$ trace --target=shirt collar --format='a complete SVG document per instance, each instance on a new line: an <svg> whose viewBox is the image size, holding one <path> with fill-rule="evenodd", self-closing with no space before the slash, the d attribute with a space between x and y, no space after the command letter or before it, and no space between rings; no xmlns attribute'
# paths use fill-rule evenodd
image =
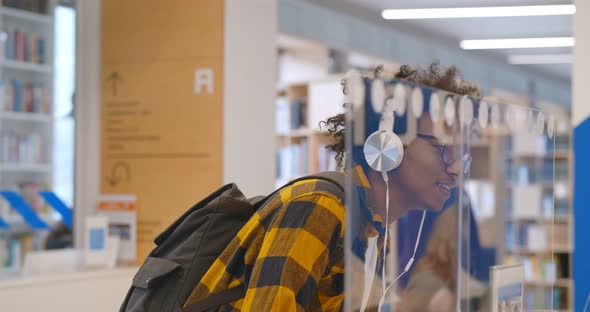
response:
<svg viewBox="0 0 590 312"><path fill-rule="evenodd" d="M361 165L355 165L352 170L352 182L356 190L359 200L355 203L359 206L352 209L359 209L363 217L364 215L363 221L366 221L365 232L368 237L372 237L384 233L384 226L383 217L376 212L376 203L371 189L371 185Z"/></svg>

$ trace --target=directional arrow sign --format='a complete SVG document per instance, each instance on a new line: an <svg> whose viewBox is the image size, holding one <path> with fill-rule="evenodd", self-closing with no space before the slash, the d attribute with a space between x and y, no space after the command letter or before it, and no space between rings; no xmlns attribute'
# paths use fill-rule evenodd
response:
<svg viewBox="0 0 590 312"><path fill-rule="evenodd" d="M111 73L107 79L107 81L111 83L111 92L113 96L116 96L117 94L117 83L122 80L122 78L120 74L117 72L115 71Z"/></svg>
<svg viewBox="0 0 590 312"><path fill-rule="evenodd" d="M131 177L131 170L129 164L128 164L124 162L118 162L112 166L111 171L111 175L106 177L107 180L109 184L113 187L118 185L121 181L125 180L129 181Z"/></svg>

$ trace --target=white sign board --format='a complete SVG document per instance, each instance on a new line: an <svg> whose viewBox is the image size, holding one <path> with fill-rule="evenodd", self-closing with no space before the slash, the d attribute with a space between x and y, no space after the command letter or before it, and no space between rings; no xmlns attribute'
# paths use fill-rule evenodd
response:
<svg viewBox="0 0 590 312"><path fill-rule="evenodd" d="M492 306L490 310L494 312L523 311L524 303L523 285L525 276L523 264L518 264L514 265L506 265L494 266L490 268Z"/></svg>

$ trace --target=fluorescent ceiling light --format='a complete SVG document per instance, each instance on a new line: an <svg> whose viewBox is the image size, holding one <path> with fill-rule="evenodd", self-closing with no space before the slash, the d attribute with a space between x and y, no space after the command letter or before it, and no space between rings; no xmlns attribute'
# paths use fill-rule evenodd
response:
<svg viewBox="0 0 590 312"><path fill-rule="evenodd" d="M573 62L573 54L535 54L533 55L510 55L508 58L509 63L512 64L522 65L523 64L567 64Z"/></svg>
<svg viewBox="0 0 590 312"><path fill-rule="evenodd" d="M576 11L575 5L571 4L563 5L544 5L522 6L485 7L451 8L438 8L416 9L391 9L382 11L382 18L389 20L420 19L455 18L493 17L528 16L563 15L573 15Z"/></svg>
<svg viewBox="0 0 590 312"><path fill-rule="evenodd" d="M526 38L504 39L495 39L473 40L462 40L460 43L461 48L466 50L489 49L506 49L529 48L565 47L572 47L575 43L575 39L572 37L554 37L552 38Z"/></svg>

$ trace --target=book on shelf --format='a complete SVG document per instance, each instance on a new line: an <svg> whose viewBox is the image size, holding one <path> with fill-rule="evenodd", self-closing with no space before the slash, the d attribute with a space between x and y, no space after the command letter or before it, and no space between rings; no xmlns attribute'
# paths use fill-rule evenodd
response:
<svg viewBox="0 0 590 312"><path fill-rule="evenodd" d="M49 207L41 197L38 192L40 191L48 189L48 184L34 181L29 182L21 183L19 185L19 192L25 201L30 204L36 213L40 215L45 215L49 213Z"/></svg>
<svg viewBox="0 0 590 312"><path fill-rule="evenodd" d="M551 226L542 225L538 225L534 223L528 223L524 224L520 224L518 234L518 247L524 250L535 251L543 251L547 249L549 245L550 233Z"/></svg>
<svg viewBox="0 0 590 312"><path fill-rule="evenodd" d="M46 46L44 37L36 32L26 32L14 27L8 26L3 30L6 35L6 39L4 47L4 59L36 64L46 64Z"/></svg>
<svg viewBox="0 0 590 312"><path fill-rule="evenodd" d="M11 183L7 183L0 185L0 189L5 190L9 190L17 192L23 199L34 211L37 215L46 215L50 213L50 208L47 203L43 200L38 192L49 189L49 185L47 182L39 181L24 181L26 182ZM10 218L18 215L18 213L4 200L0 196L0 218L5 217Z"/></svg>
<svg viewBox="0 0 590 312"><path fill-rule="evenodd" d="M277 133L288 133L293 130L295 130L306 127L306 107L305 102L299 99L295 99L290 101L285 97L278 97L276 101L276 110L275 119L276 129Z"/></svg>
<svg viewBox="0 0 590 312"><path fill-rule="evenodd" d="M481 180L476 180L472 179L465 182L465 188L471 200L471 204L474 215L477 221L493 218L495 213L495 188L493 184L489 181Z"/></svg>
<svg viewBox="0 0 590 312"><path fill-rule="evenodd" d="M562 285L564 285L563 281L569 281L570 277L569 273L569 256L565 255L518 255L514 254L505 258L505 263L510 264L523 263L525 274L525 281L531 285L550 285L558 282Z"/></svg>
<svg viewBox="0 0 590 312"><path fill-rule="evenodd" d="M25 234L11 235L5 235L0 236L0 269L14 269L19 270L22 266L26 254L32 251L44 249L44 237L33 233L23 233Z"/></svg>
<svg viewBox="0 0 590 312"><path fill-rule="evenodd" d="M571 246L570 237L570 229L568 223L552 223L549 218L549 222L537 222L533 220L527 220L507 228L506 236L515 238L517 243L508 245L511 247L517 246L510 249L514 250L531 253L538 252L549 252L559 253L567 250L567 246Z"/></svg>
<svg viewBox="0 0 590 312"><path fill-rule="evenodd" d="M565 223L560 223L558 224L554 224L553 229L553 244L556 246L569 246L571 245L570 238L570 228L569 224Z"/></svg>
<svg viewBox="0 0 590 312"><path fill-rule="evenodd" d="M556 271L557 278L564 279L568 280L571 279L570 266L570 261L571 257L570 254L564 253L566 254L557 254L554 256L555 266L556 264L557 273Z"/></svg>
<svg viewBox="0 0 590 312"><path fill-rule="evenodd" d="M290 113L291 123L291 129L298 129L306 126L305 117L305 106L302 100L296 99L291 102Z"/></svg>
<svg viewBox="0 0 590 312"><path fill-rule="evenodd" d="M5 238L0 238L0 269L7 269L11 268L18 269L22 262L22 244L19 239Z"/></svg>
<svg viewBox="0 0 590 312"><path fill-rule="evenodd" d="M566 162L556 162L555 165L555 179L559 181L564 181L568 179L569 175L569 164Z"/></svg>
<svg viewBox="0 0 590 312"><path fill-rule="evenodd" d="M44 139L40 132L34 132L24 135L15 132L7 131L0 136L0 141L1 157L0 162L15 164L45 164L48 158L46 152Z"/></svg>
<svg viewBox="0 0 590 312"><path fill-rule="evenodd" d="M554 283L556 280L556 266L553 258L550 259L537 256L530 256L532 257L527 257L522 260L525 268L525 279L529 281L545 283Z"/></svg>
<svg viewBox="0 0 590 312"><path fill-rule="evenodd" d="M277 153L277 174L280 179L288 179L306 175L308 172L308 161L309 145L307 139L299 143L286 146L279 149Z"/></svg>
<svg viewBox="0 0 590 312"><path fill-rule="evenodd" d="M527 218L536 217L541 215L542 199L543 190L541 186L537 185L517 185L513 187L512 200L512 216L515 218Z"/></svg>
<svg viewBox="0 0 590 312"><path fill-rule="evenodd" d="M318 147L318 162L317 166L318 172L331 171L338 171L338 165L336 159L335 160L336 153L326 148L326 144L320 144Z"/></svg>
<svg viewBox="0 0 590 312"><path fill-rule="evenodd" d="M0 80L0 106L4 112L19 112L45 114L49 114L49 96L47 90L43 85L26 82L16 79L9 80Z"/></svg>
<svg viewBox="0 0 590 312"><path fill-rule="evenodd" d="M527 311L531 310L554 309L559 309L563 308L561 305L563 295L563 291L558 289L553 289L545 287L546 288L529 288L525 289L524 302L524 310Z"/></svg>
<svg viewBox="0 0 590 312"><path fill-rule="evenodd" d="M290 121L290 107L288 99L285 97L278 97L276 101L276 110L275 119L276 117L275 125L277 133L287 133L291 130Z"/></svg>

